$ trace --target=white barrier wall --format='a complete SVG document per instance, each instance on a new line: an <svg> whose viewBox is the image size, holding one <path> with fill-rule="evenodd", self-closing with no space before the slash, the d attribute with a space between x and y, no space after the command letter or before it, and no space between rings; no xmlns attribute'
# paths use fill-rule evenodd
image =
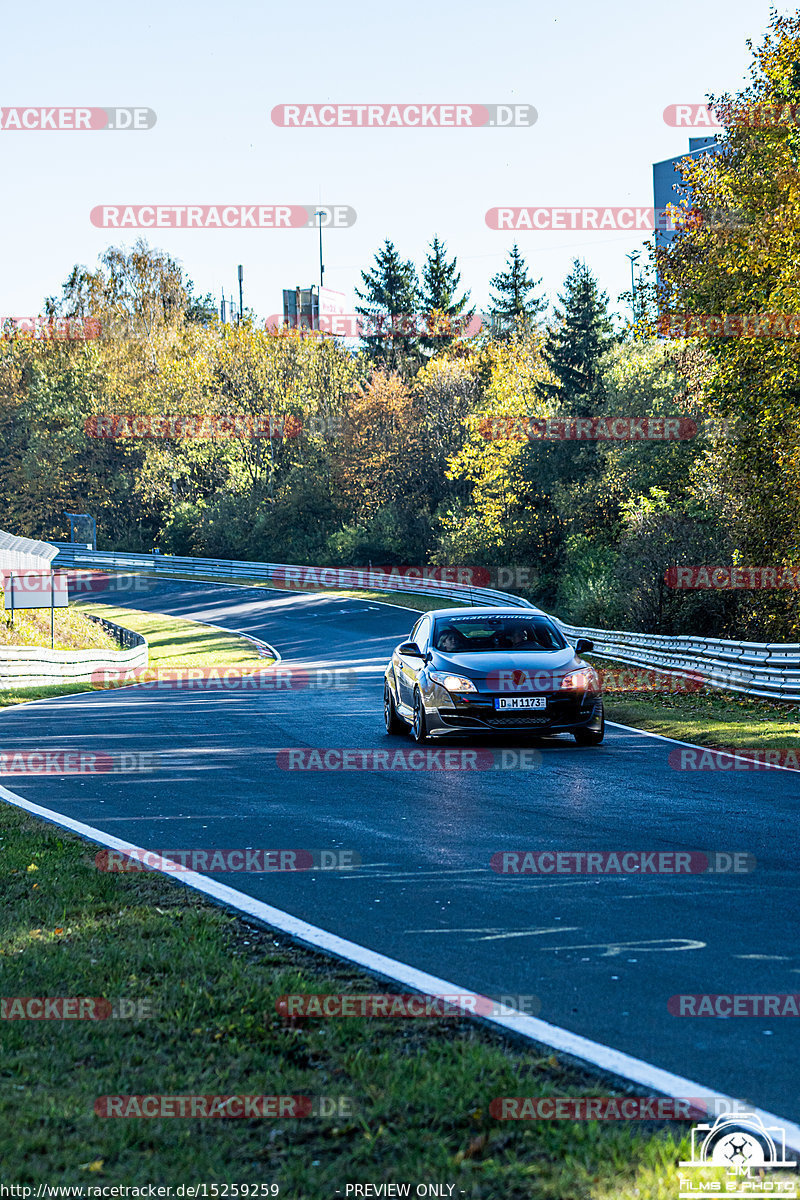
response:
<svg viewBox="0 0 800 1200"><path fill-rule="evenodd" d="M16 570L21 569L50 570L52 561L58 553L58 547L38 540L15 536L0 529L0 570Z"/></svg>

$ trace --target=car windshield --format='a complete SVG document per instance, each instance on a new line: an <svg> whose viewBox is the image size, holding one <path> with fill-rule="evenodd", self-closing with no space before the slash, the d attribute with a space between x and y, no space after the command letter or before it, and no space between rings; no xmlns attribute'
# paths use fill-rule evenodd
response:
<svg viewBox="0 0 800 1200"><path fill-rule="evenodd" d="M549 619L541 615L520 617L500 615L467 616L439 617L435 623L433 643L435 648L445 653L457 653L503 651L556 651L564 648L567 644L559 631Z"/></svg>

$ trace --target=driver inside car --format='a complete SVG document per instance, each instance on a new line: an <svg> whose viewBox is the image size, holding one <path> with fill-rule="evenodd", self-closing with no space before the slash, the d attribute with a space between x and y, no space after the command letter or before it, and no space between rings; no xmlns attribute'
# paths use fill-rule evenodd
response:
<svg viewBox="0 0 800 1200"><path fill-rule="evenodd" d="M508 632L508 639L510 643L510 648L526 648L532 645L535 640L532 636L529 627L515 622L511 626Z"/></svg>
<svg viewBox="0 0 800 1200"><path fill-rule="evenodd" d="M447 627L441 631L437 639L436 648L446 653L454 653L459 647L459 640L457 632L451 627Z"/></svg>

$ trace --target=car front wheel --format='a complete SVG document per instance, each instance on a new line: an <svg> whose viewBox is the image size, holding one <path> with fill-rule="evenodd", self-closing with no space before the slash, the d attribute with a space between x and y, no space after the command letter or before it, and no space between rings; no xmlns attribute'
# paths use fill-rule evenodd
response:
<svg viewBox="0 0 800 1200"><path fill-rule="evenodd" d="M404 731L406 728L405 724L398 715L396 709L392 693L387 681L384 682L384 718L386 730L388 734L398 734Z"/></svg>
<svg viewBox="0 0 800 1200"><path fill-rule="evenodd" d="M424 743L427 739L427 729L426 716L420 691L416 690L414 694L412 733L414 740L418 743Z"/></svg>

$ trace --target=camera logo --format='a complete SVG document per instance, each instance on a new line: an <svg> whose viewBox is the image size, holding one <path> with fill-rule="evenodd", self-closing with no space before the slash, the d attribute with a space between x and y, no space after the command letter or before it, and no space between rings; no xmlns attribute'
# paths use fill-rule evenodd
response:
<svg viewBox="0 0 800 1200"><path fill-rule="evenodd" d="M777 1126L765 1126L760 1116L754 1113L741 1112L720 1114L713 1124L698 1124L691 1131L691 1160L679 1162L680 1167L725 1167L727 1175L725 1192L731 1194L730 1185L736 1186L738 1195L749 1194L762 1170L796 1166L796 1162L786 1158L784 1128ZM797 1198L797 1179L785 1179L770 1185L769 1193ZM681 1182L679 1196L684 1197L697 1192L690 1176L680 1175ZM751 1178L752 1171L753 1184L745 1185L744 1180ZM742 1185L747 1191L738 1190Z"/></svg>

